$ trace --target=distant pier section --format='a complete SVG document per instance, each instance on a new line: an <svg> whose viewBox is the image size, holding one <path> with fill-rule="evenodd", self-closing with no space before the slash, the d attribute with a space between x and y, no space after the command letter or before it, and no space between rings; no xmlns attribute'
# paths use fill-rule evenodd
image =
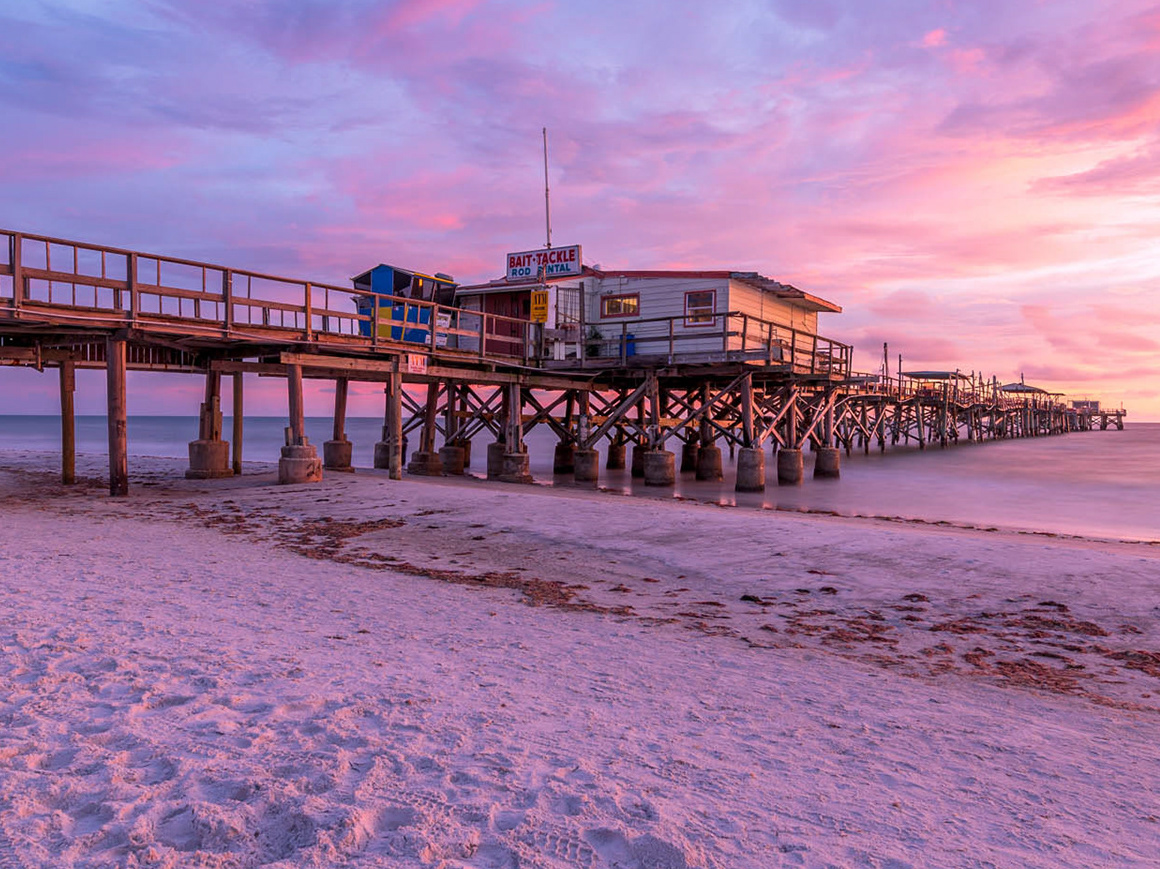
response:
<svg viewBox="0 0 1160 869"><path fill-rule="evenodd" d="M473 460L473 445L486 438L486 477L504 482L531 482L526 436L538 425L555 433L554 471L591 484L600 478L599 445L607 468L628 468L647 485L670 486L681 473L703 480L722 479L722 446L737 456L736 489L760 492L770 475L781 485L798 485L806 475L803 451L812 452L814 477L838 477L843 453L901 446L927 447L1123 427L1127 413L1031 386L957 371L856 371L852 347L819 333L819 317L841 313L839 305L751 271L604 270L582 264L580 245L507 254L505 277L482 284L459 286L451 276L378 264L343 287L177 258L11 231L0 232L0 363L58 372L62 423L62 480L75 481L74 398L77 368L105 369L111 494L128 493L126 371L184 372L204 378L204 393L189 447L189 477L210 478L240 474L244 433L243 374L284 377L289 411L278 477L284 483L315 482L326 471L350 471L351 448L344 423L350 381L384 385L383 425L373 464L391 476L465 474ZM304 435L303 379L335 382L333 437L319 451ZM222 378L232 378L232 432L223 432Z"/></svg>

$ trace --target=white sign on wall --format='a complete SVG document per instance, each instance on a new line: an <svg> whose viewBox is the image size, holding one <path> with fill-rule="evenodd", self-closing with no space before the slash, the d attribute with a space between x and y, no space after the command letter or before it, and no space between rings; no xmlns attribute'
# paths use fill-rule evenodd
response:
<svg viewBox="0 0 1160 869"><path fill-rule="evenodd" d="M581 245L570 246L512 253L507 254L507 277L509 281L535 278L540 275L542 268L544 277L554 277L580 275L582 271Z"/></svg>

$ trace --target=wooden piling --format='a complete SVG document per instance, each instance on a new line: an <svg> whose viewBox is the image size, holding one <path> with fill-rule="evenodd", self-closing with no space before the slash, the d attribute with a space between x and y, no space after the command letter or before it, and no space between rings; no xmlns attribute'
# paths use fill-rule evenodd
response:
<svg viewBox="0 0 1160 869"><path fill-rule="evenodd" d="M305 422L302 368L299 364L288 364L286 368L288 389L289 419L288 443L282 448L279 464L279 482L283 484L295 484L317 482L322 479L322 462L318 458L316 448L308 442L305 432Z"/></svg>
<svg viewBox="0 0 1160 869"><path fill-rule="evenodd" d="M300 365L292 364L287 366L287 379L290 432L288 445L293 446L302 445L305 441L304 406L302 369Z"/></svg>
<svg viewBox="0 0 1160 869"><path fill-rule="evenodd" d="M346 437L345 428L349 382L347 378L340 377L335 380L335 400L331 440L324 442L323 448L325 469L349 472L353 471L352 462L353 446Z"/></svg>
<svg viewBox="0 0 1160 869"><path fill-rule="evenodd" d="M61 415L62 455L62 484L72 486L76 481L75 410L74 398L75 394L75 364L71 359L62 362L59 370Z"/></svg>
<svg viewBox="0 0 1160 869"><path fill-rule="evenodd" d="M346 441L345 423L349 385L348 378L337 378L335 388L335 398L332 436L334 441Z"/></svg>
<svg viewBox="0 0 1160 869"><path fill-rule="evenodd" d="M122 337L111 337L106 341L107 405L110 475L109 480L110 495L116 497L128 496L127 439L126 367L127 341Z"/></svg>
<svg viewBox="0 0 1160 869"><path fill-rule="evenodd" d="M389 475L391 479L401 480L403 463L402 459L403 444L402 377L401 372L395 371L390 376L387 404L388 424L390 445L389 450Z"/></svg>
<svg viewBox="0 0 1160 869"><path fill-rule="evenodd" d="M243 451L242 445L243 439L243 407L244 403L243 382L243 375L240 371L233 374L232 385L232 468L235 475L241 475Z"/></svg>

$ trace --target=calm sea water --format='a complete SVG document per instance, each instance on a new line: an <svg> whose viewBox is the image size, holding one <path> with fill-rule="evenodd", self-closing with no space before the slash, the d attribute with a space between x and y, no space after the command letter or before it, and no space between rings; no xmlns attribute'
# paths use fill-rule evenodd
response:
<svg viewBox="0 0 1160 869"><path fill-rule="evenodd" d="M830 511L847 516L886 516L1033 531L1134 540L1160 540L1160 424L1128 424L1124 431L1098 431L1051 437L961 445L944 449L903 449L842 456L842 478L836 481L810 480L811 456L806 454L806 482L800 487L777 487L775 463L767 460L769 478L766 493L736 494L733 490L733 465L726 451L726 479L720 483L698 482L683 474L675 489L658 490L631 479L628 471L602 471L600 487L634 496L667 498L676 496L739 506ZM142 416L129 418L130 455L186 457L188 441L197 436L197 418ZM59 418L53 416L0 416L0 449L59 450ZM245 460L276 462L283 439L284 417L247 417L245 421ZM379 419L353 418L347 422L347 437L353 442L355 467L370 467L381 424ZM533 475L544 484L575 485L567 479L552 480L553 437L543 428L529 438ZM84 454L107 452L107 424L102 416L77 417L77 449ZM307 435L319 448L332 432L329 418L307 418ZM487 435L477 438L471 472L482 474L485 468ZM232 425L227 417L223 430L228 434Z"/></svg>

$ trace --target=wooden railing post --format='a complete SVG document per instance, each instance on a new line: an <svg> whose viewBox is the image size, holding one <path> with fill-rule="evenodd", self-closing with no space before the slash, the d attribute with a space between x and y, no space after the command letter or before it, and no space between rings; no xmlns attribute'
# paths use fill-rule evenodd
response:
<svg viewBox="0 0 1160 869"><path fill-rule="evenodd" d="M311 282L305 282L304 287L305 328L305 333L307 341L312 341L314 338L313 334L312 313L312 286Z"/></svg>
<svg viewBox="0 0 1160 869"><path fill-rule="evenodd" d="M377 293L372 296L372 319L370 327L371 331L372 347L377 349L379 345L380 335L380 327L379 323L381 314L380 307L380 302L381 298Z"/></svg>
<svg viewBox="0 0 1160 869"><path fill-rule="evenodd" d="M232 291L232 272L228 269L224 269L222 273L223 321L223 326L224 332L228 335L232 329L234 318Z"/></svg>
<svg viewBox="0 0 1160 869"><path fill-rule="evenodd" d="M12 270L13 286L12 306L18 310L22 303L24 295L24 281L21 261L22 257L22 234L15 233L11 236L9 257Z"/></svg>
<svg viewBox="0 0 1160 869"><path fill-rule="evenodd" d="M129 318L133 323L137 320L140 306L137 276L138 260L138 255L135 251L128 254L126 266L127 270L127 282L129 298Z"/></svg>

